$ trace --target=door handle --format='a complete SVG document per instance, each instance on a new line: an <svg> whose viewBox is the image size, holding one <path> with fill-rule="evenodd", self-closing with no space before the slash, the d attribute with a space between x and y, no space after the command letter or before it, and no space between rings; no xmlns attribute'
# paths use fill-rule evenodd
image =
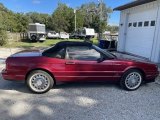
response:
<svg viewBox="0 0 160 120"><path fill-rule="evenodd" d="M69 61L67 62L66 63L66 64L71 65L75 64L75 62Z"/></svg>

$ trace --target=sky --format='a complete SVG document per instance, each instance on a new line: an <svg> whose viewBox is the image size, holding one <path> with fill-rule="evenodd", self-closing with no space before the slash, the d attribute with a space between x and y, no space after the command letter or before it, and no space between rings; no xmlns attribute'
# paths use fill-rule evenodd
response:
<svg viewBox="0 0 160 120"><path fill-rule="evenodd" d="M20 12L24 13L31 12L36 12L52 14L55 9L56 9L58 1L66 4L70 7L75 8L81 6L81 4L87 3L90 2L97 2L98 4L98 0L0 0L0 3L4 4L7 8L15 12ZM122 5L134 0L103 0L109 7L114 8L121 5ZM114 11L110 16L109 20L109 24L112 25L118 25L119 23L120 16L120 12L118 11Z"/></svg>

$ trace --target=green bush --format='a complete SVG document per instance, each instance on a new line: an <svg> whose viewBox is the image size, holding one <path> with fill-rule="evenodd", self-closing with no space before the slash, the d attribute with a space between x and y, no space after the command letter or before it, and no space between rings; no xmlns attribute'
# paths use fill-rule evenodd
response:
<svg viewBox="0 0 160 120"><path fill-rule="evenodd" d="M6 45L7 43L7 32L3 30L0 30L0 46Z"/></svg>

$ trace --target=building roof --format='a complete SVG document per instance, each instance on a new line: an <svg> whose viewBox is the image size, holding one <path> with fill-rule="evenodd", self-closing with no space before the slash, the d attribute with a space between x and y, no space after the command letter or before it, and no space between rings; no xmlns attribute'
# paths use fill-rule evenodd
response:
<svg viewBox="0 0 160 120"><path fill-rule="evenodd" d="M131 2L121 6L114 8L114 10L121 10L119 11L123 10L134 7L140 5L148 3L155 1L157 0L137 0L132 2Z"/></svg>

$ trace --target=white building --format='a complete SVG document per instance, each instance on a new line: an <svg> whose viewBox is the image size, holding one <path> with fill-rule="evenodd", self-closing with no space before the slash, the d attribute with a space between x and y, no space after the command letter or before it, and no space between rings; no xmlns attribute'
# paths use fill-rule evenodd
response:
<svg viewBox="0 0 160 120"><path fill-rule="evenodd" d="M121 11L120 23L119 38L118 47L118 51L134 54L140 56L147 58L151 61L158 63L160 63L160 0L137 0L132 2L121 6L114 9L114 10L118 10Z"/></svg>

